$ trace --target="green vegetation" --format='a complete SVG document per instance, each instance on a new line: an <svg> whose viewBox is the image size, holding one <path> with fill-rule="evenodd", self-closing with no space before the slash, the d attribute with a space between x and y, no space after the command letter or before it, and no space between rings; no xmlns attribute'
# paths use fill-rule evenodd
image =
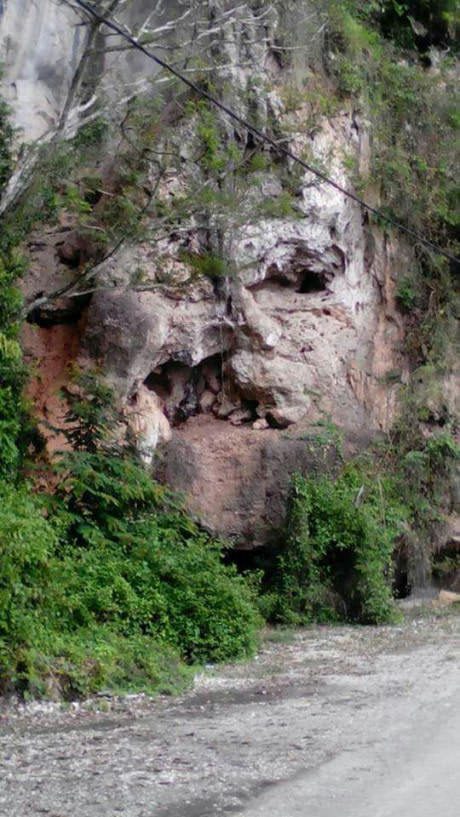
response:
<svg viewBox="0 0 460 817"><path fill-rule="evenodd" d="M5 102L0 97L0 193L8 180L12 170L12 158L11 153L13 134L13 130L9 121L9 109Z"/></svg>
<svg viewBox="0 0 460 817"><path fill-rule="evenodd" d="M445 398L442 376L437 367L428 365L417 369L413 377L417 379L416 387L406 388L400 415L392 430L385 454L388 465L398 474L400 495L408 510L408 526L402 542L407 555L409 583L421 584L430 578L432 560L436 561L444 527L444 516L455 503L453 496L458 475L458 462L460 458L460 450L456 441L457 423Z"/></svg>
<svg viewBox="0 0 460 817"><path fill-rule="evenodd" d="M432 45L443 47L456 47L456 35L459 22L459 8L457 0L371 0L371 2L359 2L358 7L365 16L374 20L380 27L385 36L391 38L399 45L406 48L415 48L423 51Z"/></svg>
<svg viewBox="0 0 460 817"><path fill-rule="evenodd" d="M371 457L347 464L338 475L327 473L328 453L339 441L329 428L305 441L324 448L324 470L313 478L294 477L289 498L285 537L264 579L262 596L256 601L259 576L242 577L222 561L223 549L186 515L180 501L146 474L129 445L115 446L112 432L119 422L112 395L95 374L80 377L77 391L70 396L66 435L70 450L55 463L49 494L38 494L26 462L33 431L22 392L26 376L18 338L23 305L16 283L25 270L16 250L36 226L55 223L64 212L88 239L90 265L123 241L183 233L182 259L194 273L217 281L233 274L230 246L234 230L261 218L295 218L299 173L269 152L231 132L207 103L178 95L172 113L162 114L162 99L133 101L122 124L112 169L103 176L101 155L114 144L114 134L102 118L83 128L72 141L42 148L28 188L3 219L0 249L0 691L15 690L24 695L80 696L108 687L121 690L174 691L187 683L194 663L242 658L253 651L261 621L257 606L270 621L293 626L314 621L392 622L396 617L391 595L394 548L407 547L410 577L415 577L434 551L459 452L454 440L456 424L443 393L442 378L449 369L456 309L453 271L421 247L416 247L416 262L397 281L397 300L407 325L406 352L414 368L400 417L383 449ZM442 56L435 70L426 71L427 50L431 44L453 47L455 1L332 0L328 6L326 63L329 75L300 91L296 83L285 86L285 110L292 113L305 103L312 109L307 129L313 135L323 116L333 116L345 101L370 119L371 165L368 175L360 177L353 156L343 158L360 193L377 192L390 214L456 254L458 222L455 145L459 122L453 101L453 57ZM0 101L0 191L13 169L12 134L7 106ZM189 129L190 149L185 156L172 127L178 120ZM270 173L282 183L279 195L264 196L261 183ZM453 569L454 557L448 553L434 563L439 576ZM187 241L187 227L204 242L198 249ZM279 123L261 123L282 140ZM176 174L182 183L170 192L167 180ZM315 156L304 155L315 166Z"/></svg>
<svg viewBox="0 0 460 817"><path fill-rule="evenodd" d="M205 253L199 256L183 252L180 258L188 264L196 275L201 276L205 276L213 280L225 277L230 273L225 260L210 253Z"/></svg>
<svg viewBox="0 0 460 817"><path fill-rule="evenodd" d="M32 230L42 223L56 223L60 211L64 209L81 217L83 224L92 208L85 199L86 190L83 181L73 178L73 169L81 167L94 158L97 152L97 147L91 140L88 144L84 138L77 136L75 140L50 146L46 144L40 149L35 170L29 183L17 202L2 216L2 230L0 236L0 251L7 252L13 250L25 240Z"/></svg>
<svg viewBox="0 0 460 817"><path fill-rule="evenodd" d="M348 464L338 477L323 475L309 478L295 477L292 484L288 504L286 538L276 556L274 568L266 583L267 592L262 598L262 608L271 621L289 625L320 621L357 621L368 625L394 621L397 616L392 602L391 561L396 539L400 534L407 514L397 495L394 481L377 475L370 460L365 463Z"/></svg>
<svg viewBox="0 0 460 817"><path fill-rule="evenodd" d="M61 480L54 495L40 498L30 495L30 486L2 484L0 506L0 547L2 555L0 573L0 687L34 695L53 690L64 696L90 693L109 685L125 689L169 690L188 677L182 662L221 661L248 656L254 648L259 621L253 592L247 582L222 562L221 546L201 531L182 511L180 503L146 473L133 457L114 448L109 439L109 427L114 419L110 392L92 375L80 379L81 396L71 398L67 436L75 449L61 456L56 467Z"/></svg>
<svg viewBox="0 0 460 817"><path fill-rule="evenodd" d="M262 613L271 622L290 626L319 621L355 621L368 624L392 623L398 615L392 599L393 589L394 554L404 552L408 586L422 584L432 576L445 577L458 569L458 554L449 552L438 554L438 537L444 523L442 510L457 472L460 451L450 426L435 431L428 437L422 433L417 418L417 407L412 400L408 413L403 412L389 440L379 444L365 455L346 463L339 474L329 473L326 463L313 477L305 478L297 475L293 480L288 501L286 527L281 543L264 566L263 592L260 601ZM424 402L418 406L418 412L427 410Z"/></svg>
<svg viewBox="0 0 460 817"><path fill-rule="evenodd" d="M198 117L197 134L202 152L200 158L200 164L205 171L210 171L216 174L228 173L232 169L232 165L242 161L243 154L232 141L227 146L222 137L222 127L215 110L205 100L197 103L189 103L187 109L189 113Z"/></svg>
<svg viewBox="0 0 460 817"><path fill-rule="evenodd" d="M365 194L367 186L379 187L382 201L392 215L455 253L456 249L454 230L458 225L456 171L458 152L458 119L455 102L455 74L451 57L440 58L437 71L429 71L420 63L417 53L403 52L394 41L386 40L380 33L372 13L363 14L363 5L354 0L344 3L332 3L329 21L329 37L334 53L329 67L336 77L339 94L343 96L356 95L370 116L372 139L372 161L368 178L361 180L361 189Z"/></svg>
<svg viewBox="0 0 460 817"><path fill-rule="evenodd" d="M40 148L32 177L21 196L2 218L2 230L0 236L0 250L6 252L20 245L32 231L42 224L56 224L59 216L64 212L70 217L91 246L94 260L99 260L104 251L124 236L132 238L139 236L141 231L140 213L145 203L145 193L142 189L143 175L136 155L137 166L134 170L132 156L127 150L118 157L117 167L110 182L103 184L101 175L102 151L109 137L109 128L105 120L96 120L82 128L73 140L45 145ZM103 206L97 206L102 198Z"/></svg>
<svg viewBox="0 0 460 817"><path fill-rule="evenodd" d="M329 23L329 37L334 55L330 65L342 96L351 96L353 104L364 110L370 121L371 163L368 175L361 178L353 168L354 185L365 197L378 191L388 213L458 257L459 200L456 168L458 164L458 105L456 101L457 63L452 55L458 4L449 1L413 0L364 3L357 0L340 3L332 2ZM405 353L413 367L410 383L401 390L402 403L400 416L391 433L384 461L397 478L410 515L405 538L409 578L419 582L430 577L430 558L442 542L443 516L453 508L455 465L459 453L453 442L459 425L444 385L454 364L459 310L458 268L415 243L415 259L397 281L396 296L406 324ZM425 54L430 45L449 46L449 53L438 52L430 69Z"/></svg>
<svg viewBox="0 0 460 817"><path fill-rule="evenodd" d="M22 297L14 282L23 273L23 265L20 258L12 254L0 254L0 480L7 476L14 477L20 464L21 457L24 453L27 435L27 415L22 390L26 374L22 359L22 352L18 340L21 315Z"/></svg>

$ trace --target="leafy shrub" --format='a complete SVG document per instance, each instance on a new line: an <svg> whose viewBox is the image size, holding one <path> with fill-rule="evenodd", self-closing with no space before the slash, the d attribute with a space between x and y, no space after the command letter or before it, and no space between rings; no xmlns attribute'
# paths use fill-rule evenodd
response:
<svg viewBox="0 0 460 817"><path fill-rule="evenodd" d="M62 455L56 467L62 480L54 495L40 499L29 496L27 488L0 487L0 687L30 694L59 694L69 696L87 694L109 684L125 688L165 690L181 684L188 676L182 662L223 661L246 656L254 649L260 620L251 586L222 560L222 548L185 515L179 501L152 479L129 452L119 452L107 430L116 418L109 391L92 373L79 377L80 394L72 394L66 433L75 450Z"/></svg>
<svg viewBox="0 0 460 817"><path fill-rule="evenodd" d="M22 303L22 297L15 285L16 279L22 274L23 266L19 258L11 254L0 254L0 476L13 476L19 466L24 440L20 433L25 421L25 407L22 395L22 389L26 374L22 359L22 352L17 339Z"/></svg>
<svg viewBox="0 0 460 817"><path fill-rule="evenodd" d="M51 576L50 571L50 560L58 543L55 531L43 516L38 505L29 496L26 488L17 489L0 481L0 638L18 642L33 636L39 622L38 612L43 601L48 595Z"/></svg>
<svg viewBox="0 0 460 817"><path fill-rule="evenodd" d="M13 135L13 129L9 120L9 109L5 102L0 97L0 192L5 185L11 173L12 167L12 159L11 154Z"/></svg>
<svg viewBox="0 0 460 817"><path fill-rule="evenodd" d="M400 279L397 286L396 295L399 303L406 312L411 312L415 306L417 297L414 281L411 277L406 276Z"/></svg>
<svg viewBox="0 0 460 817"><path fill-rule="evenodd" d="M230 271L229 267L224 259L211 253L204 253L200 256L185 252L181 254L181 259L191 267L195 274L199 275L203 275L213 280L227 277Z"/></svg>
<svg viewBox="0 0 460 817"><path fill-rule="evenodd" d="M423 51L432 45L444 47L456 46L455 35L459 20L459 9L457 0L406 0L402 2L395 0L385 0L379 3L378 20L385 36L392 38L402 46L410 48L417 47Z"/></svg>
<svg viewBox="0 0 460 817"><path fill-rule="evenodd" d="M108 685L118 688L154 691L170 691L182 685L188 677L177 650L173 647L139 631L126 636L114 627L110 608L105 609L104 624L98 625L90 605L91 593L103 592L95 587L97 558L103 558L103 552L93 553L86 570L81 570L78 557L62 543L65 525L50 522L43 516L44 506L30 494L26 486L17 489L0 483L0 691L14 690L29 695L62 695L66 697L88 694ZM114 584L120 580L113 575Z"/></svg>
<svg viewBox="0 0 460 817"><path fill-rule="evenodd" d="M83 126L78 132L73 141L76 148L99 147L107 134L108 128L107 122L102 119L95 119L95 120Z"/></svg>
<svg viewBox="0 0 460 817"><path fill-rule="evenodd" d="M247 656L254 649L259 622L253 593L243 578L222 562L220 547L197 529L179 510L162 509L158 499L163 490L149 479L139 466L118 462L116 466L107 458L87 454L66 482L59 500L53 497L51 518L43 518L43 508L25 490L3 486L0 493L0 687L43 694L54 678L62 695L86 694L108 684L150 689L168 686L168 673L160 670L164 655L169 655L175 675L182 676L179 658L190 663L227 660ZM87 478L81 495L78 475Z"/></svg>
<svg viewBox="0 0 460 817"><path fill-rule="evenodd" d="M185 516L165 489L153 481L139 464L127 457L121 458L104 453L76 452L65 457L61 464L66 476L61 485L58 502L54 507L55 516L65 524L65 558L72 571L68 574L67 601L69 608L69 623L78 621L82 627L111 620L113 628L123 635L145 633L176 646L185 659L193 661L228 659L249 654L255 645L255 634L258 623L252 595L242 578L222 563L219 545L204 534Z"/></svg>
<svg viewBox="0 0 460 817"><path fill-rule="evenodd" d="M384 492L390 492L390 484L374 483L358 468L349 465L337 480L328 477L306 478L298 476L294 478L289 496L285 542L277 556L275 577L264 604L266 611L274 621L287 624L304 623L311 621L354 620L364 623L380 623L394 620L395 614L391 594L391 557L400 522L404 517L404 511L393 496L389 502Z"/></svg>
<svg viewBox="0 0 460 817"><path fill-rule="evenodd" d="M455 227L458 223L458 210L456 206L456 131L459 123L455 115L455 82L452 72L452 60L441 60L437 72L428 72L414 54L403 53L398 45L382 38L378 25L382 13L395 13L395 6L400 7L402 18L408 19L410 3L362 3L356 0L343 3L332 0L329 11L329 39L332 50L330 66L342 95L358 95L369 114L372 137L372 164L368 180L375 189L376 179L380 182L382 199L393 215L426 234L431 240L443 243L451 242L455 254ZM433 3L417 3L424 6L429 16L435 15Z"/></svg>

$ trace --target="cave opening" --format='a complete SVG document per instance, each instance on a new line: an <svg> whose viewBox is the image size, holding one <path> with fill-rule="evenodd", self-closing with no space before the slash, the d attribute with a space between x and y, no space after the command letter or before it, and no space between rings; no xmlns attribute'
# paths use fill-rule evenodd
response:
<svg viewBox="0 0 460 817"><path fill-rule="evenodd" d="M158 396L164 400L168 398L171 393L172 386L169 374L168 373L168 363L166 365L159 367L150 373L143 383L145 384L150 391L154 391Z"/></svg>
<svg viewBox="0 0 460 817"><path fill-rule="evenodd" d="M299 276L300 282L297 291L302 294L306 294L325 291L327 288L327 280L324 274L315 272L311 270L307 269L301 272Z"/></svg>
<svg viewBox="0 0 460 817"><path fill-rule="evenodd" d="M250 286L250 290L255 293L269 289L273 289L277 287L280 287L284 289L292 289L295 287L295 283L282 273L277 273L270 275L262 281L259 282Z"/></svg>
<svg viewBox="0 0 460 817"><path fill-rule="evenodd" d="M77 325L83 317L91 301L92 294L90 293L76 297L63 298L54 302L52 299L48 301L44 293L39 292L34 295L34 299L38 302L36 306L32 305L30 306L26 316L26 321L28 324L35 325L42 329L49 329L55 326L62 325Z"/></svg>
<svg viewBox="0 0 460 817"><path fill-rule="evenodd" d="M276 552L272 544L252 546L248 546L247 540L244 547L234 547L225 551L223 560L225 564L234 566L239 574L243 575L249 572L261 571L264 576L271 575L274 569L274 560Z"/></svg>
<svg viewBox="0 0 460 817"><path fill-rule="evenodd" d="M293 270L291 274L286 274L279 270L273 271L269 270L267 277L263 280L251 286L251 291L256 292L279 287L302 294L323 293L327 293L329 278L324 272L317 272L310 269L303 269L298 271Z"/></svg>
<svg viewBox="0 0 460 817"><path fill-rule="evenodd" d="M403 599L409 597L412 591L412 586L409 577L410 572L407 545L400 545L396 550L393 556L393 569L392 594L395 599Z"/></svg>
<svg viewBox="0 0 460 817"><path fill-rule="evenodd" d="M221 420L228 420L234 425L241 425L257 420L257 401L244 398L227 377L224 355L216 354L205 359L195 366L191 366L176 360L171 360L153 370L144 381L144 385L160 398L165 414L172 426L180 426L193 416L204 414L212 415Z"/></svg>
<svg viewBox="0 0 460 817"><path fill-rule="evenodd" d="M64 251L60 252L58 248L58 254L60 263L72 269L77 269L81 266L82 262L82 253L79 247L74 246L69 249L65 252ZM56 246L59 248L65 244Z"/></svg>

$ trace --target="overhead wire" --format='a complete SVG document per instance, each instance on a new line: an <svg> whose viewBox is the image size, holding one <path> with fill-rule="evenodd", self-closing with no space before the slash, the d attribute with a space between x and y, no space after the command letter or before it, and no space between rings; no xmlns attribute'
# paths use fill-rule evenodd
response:
<svg viewBox="0 0 460 817"><path fill-rule="evenodd" d="M141 44L137 39L127 32L119 25L99 12L84 0L73 0L73 2L99 22L123 38L139 51L178 79L197 94L208 101L263 142L269 145L280 154L290 159L378 218L386 222L435 252L443 256L455 264L459 263L460 259L437 244L424 237L418 232L408 227L379 209L369 204L354 193L344 187L321 171L311 165L246 120L210 93L185 76L178 70Z"/></svg>

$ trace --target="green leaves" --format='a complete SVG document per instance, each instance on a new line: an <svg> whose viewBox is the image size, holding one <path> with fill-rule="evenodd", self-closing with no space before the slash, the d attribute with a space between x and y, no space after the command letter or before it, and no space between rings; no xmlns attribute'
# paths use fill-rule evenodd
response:
<svg viewBox="0 0 460 817"><path fill-rule="evenodd" d="M47 519L43 508L25 489L2 488L0 493L0 687L11 685L19 691L45 695L51 678L59 677L60 695L87 694L109 684L120 683L134 689L158 689L158 665L153 656L172 655L171 679L166 671L159 673L162 687L179 675L180 657L189 662L218 661L244 657L254 649L260 619L256 610L254 593L245 580L222 563L220 546L199 530L167 496L165 489L153 482L135 462L120 459L115 462L106 455L77 452L67 459L67 478L57 495L47 501ZM101 632L109 646L107 655L100 655Z"/></svg>
<svg viewBox="0 0 460 817"><path fill-rule="evenodd" d="M104 685L119 683L135 689L165 689L186 677L179 660L193 662L226 660L246 656L254 649L260 619L256 610L254 590L234 569L223 564L220 545L203 533L183 511L180 503L166 488L156 483L127 451L121 452L111 441L109 426L118 420L109 389L92 373L81 374L71 400L66 435L77 449L62 455L56 467L62 479L54 495L41 502L28 495L27 488L0 487L0 685L35 694L46 694L52 680L58 678L59 694L70 696L96 691ZM160 670L162 656L169 656L165 664L171 671Z"/></svg>
<svg viewBox="0 0 460 817"><path fill-rule="evenodd" d="M395 612L392 602L390 582L391 570L391 557L395 540L405 515L404 510L391 493L390 486L373 482L359 467L351 465L336 479L325 476L307 479L297 475L293 480L288 504L286 537L277 557L276 572L269 593L270 617L277 622L291 624L313 621L357 620L363 623L379 623L394 620Z"/></svg>
<svg viewBox="0 0 460 817"><path fill-rule="evenodd" d="M25 411L22 390L26 374L22 359L22 352L17 339L22 301L21 295L14 285L15 279L23 272L23 263L14 254L0 254L0 478L5 475L14 476L20 462L21 450L20 430L24 421Z"/></svg>
<svg viewBox="0 0 460 817"><path fill-rule="evenodd" d="M50 559L57 543L57 538L52 528L43 516L40 506L31 499L26 488L17 489L0 482L0 639L14 647L25 641L34 639L38 624L37 612L50 591L51 576L50 569Z"/></svg>
<svg viewBox="0 0 460 817"><path fill-rule="evenodd" d="M8 180L12 170L12 144L14 132L9 119L9 109L6 103L0 97L0 192Z"/></svg>
<svg viewBox="0 0 460 817"><path fill-rule="evenodd" d="M109 621L118 632L128 635L140 630L175 645L187 661L221 660L246 654L253 648L258 620L251 591L232 569L222 564L219 547L184 515L177 502L164 487L155 483L139 465L127 457L118 458L105 453L76 452L66 457L64 466L67 476L58 494L58 504L54 503L54 512L57 517L63 508L68 526L66 532L67 558L71 558L77 580L74 597L78 596L80 608L79 618L87 622L88 611L95 623Z"/></svg>
<svg viewBox="0 0 460 817"><path fill-rule="evenodd" d="M455 168L458 163L458 124L451 112L457 108L451 58L441 58L435 71L428 71L420 61L417 51L408 52L401 49L408 47L416 50L416 39L410 20L426 21L431 37L448 10L452 10L455 0L442 0L443 12L435 3L417 0L406 3L384 2L371 4L350 0L345 3L332 1L329 12L329 35L334 51L330 66L341 95L359 97L358 104L363 105L368 117L372 142L371 166L367 182L374 190L376 184L380 185L382 204L393 212L395 218L423 233L431 240L447 247L450 242L453 255L457 252L453 227L456 219L455 192L457 188ZM382 36L382 27L385 34L392 38L391 42ZM360 189L365 196L366 191L361 182Z"/></svg>

